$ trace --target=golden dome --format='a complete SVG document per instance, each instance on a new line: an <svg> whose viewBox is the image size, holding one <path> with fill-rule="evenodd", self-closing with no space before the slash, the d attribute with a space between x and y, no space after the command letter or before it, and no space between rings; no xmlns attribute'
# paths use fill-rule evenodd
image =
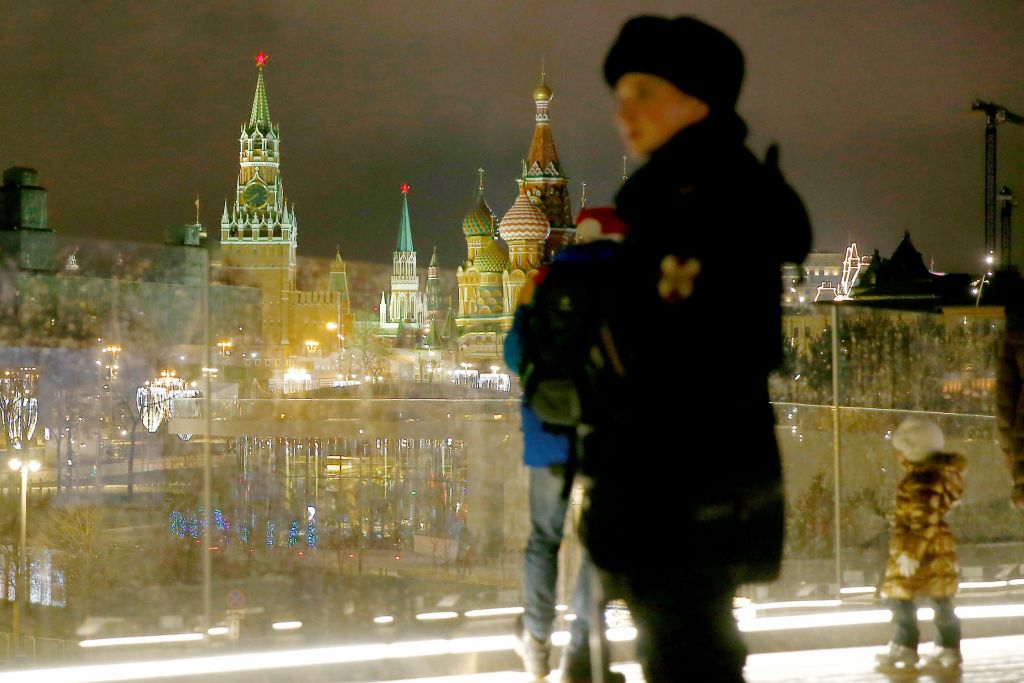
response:
<svg viewBox="0 0 1024 683"><path fill-rule="evenodd" d="M541 81L533 91L533 99L536 101L540 101L545 100L549 101L553 98L553 93L546 83L546 76L542 71Z"/></svg>

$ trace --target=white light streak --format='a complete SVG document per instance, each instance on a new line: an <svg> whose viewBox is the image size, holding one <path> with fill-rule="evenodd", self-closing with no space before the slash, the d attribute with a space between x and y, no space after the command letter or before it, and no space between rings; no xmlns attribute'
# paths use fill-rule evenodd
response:
<svg viewBox="0 0 1024 683"><path fill-rule="evenodd" d="M417 620L426 621L441 620L457 618L459 616L458 612L450 611L443 611L439 612L423 613L415 615Z"/></svg>
<svg viewBox="0 0 1024 683"><path fill-rule="evenodd" d="M843 601L836 599L830 599L828 600L817 600L787 601L768 603L750 603L758 611L784 609L817 608L840 607Z"/></svg>
<svg viewBox="0 0 1024 683"><path fill-rule="evenodd" d="M1004 604L1002 605L980 605L960 606L955 608L955 613L963 619L972 619L995 618L1018 617L1024 616L1024 604Z"/></svg>
<svg viewBox="0 0 1024 683"><path fill-rule="evenodd" d="M272 630L293 630L300 629L303 625L301 621L285 621L283 622L276 622L272 624Z"/></svg>
<svg viewBox="0 0 1024 683"><path fill-rule="evenodd" d="M495 616L518 615L524 613L524 608L520 606L518 607L513 607L495 608L470 610L463 613L466 618L486 617Z"/></svg>
<svg viewBox="0 0 1024 683"><path fill-rule="evenodd" d="M157 644L161 643L182 642L202 640L204 636L200 633L184 633L180 634L173 634L95 639L82 640L79 645L83 648L93 648L130 645Z"/></svg>
<svg viewBox="0 0 1024 683"><path fill-rule="evenodd" d="M504 635L446 640L435 640L253 652L241 654L108 664L100 664L0 672L0 682L48 683L58 679L64 683L94 683L230 673L275 669L298 669L302 667L430 656L512 650L517 642L514 635ZM849 673L872 659L864 655L879 648L846 648L830 650L757 654L749 656L747 669L751 680L766 681L770 680L791 681L794 673L806 671L821 675L832 670ZM1011 637L964 640L963 645L966 658L1005 652L1019 652L1024 637ZM414 679L408 683L471 681L503 683L522 680L523 672L495 672L456 676ZM960 606L956 612L963 618L1022 616L1024 605ZM635 639L636 629L622 628L607 630L608 640L613 642ZM889 619L889 610L851 612L861 617L856 623L873 623L864 617ZM639 675L635 664L617 665L612 668ZM753 621L778 623L795 617L767 617ZM568 642L568 632L553 633L553 641ZM803 617L815 619L836 616L817 614ZM772 678L772 673L778 673L783 678Z"/></svg>
<svg viewBox="0 0 1024 683"><path fill-rule="evenodd" d="M188 658L11 671L0 673L0 683L51 683L58 680L64 683L101 683L111 681L126 681L264 670L269 669L295 669L300 667L428 656L512 650L517 642L514 635L504 635L450 640L409 641L397 643L256 652L233 655Z"/></svg>
<svg viewBox="0 0 1024 683"><path fill-rule="evenodd" d="M979 589L992 588L1007 587L1010 582L1003 580L999 580L997 581L984 581L962 582L959 583L959 589Z"/></svg>
<svg viewBox="0 0 1024 683"><path fill-rule="evenodd" d="M738 621L739 630L745 632L755 632L802 629L862 624L885 623L889 622L891 618L891 610L863 610L838 613L796 615L772 617L762 617L754 619L743 619Z"/></svg>

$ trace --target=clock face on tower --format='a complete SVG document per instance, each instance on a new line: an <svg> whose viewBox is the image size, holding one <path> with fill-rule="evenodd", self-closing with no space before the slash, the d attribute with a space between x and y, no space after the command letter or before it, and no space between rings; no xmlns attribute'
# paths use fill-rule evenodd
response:
<svg viewBox="0 0 1024 683"><path fill-rule="evenodd" d="M254 182L244 189L242 195L242 199L245 204L252 208L259 209L266 205L268 198L268 193L267 189L262 183Z"/></svg>

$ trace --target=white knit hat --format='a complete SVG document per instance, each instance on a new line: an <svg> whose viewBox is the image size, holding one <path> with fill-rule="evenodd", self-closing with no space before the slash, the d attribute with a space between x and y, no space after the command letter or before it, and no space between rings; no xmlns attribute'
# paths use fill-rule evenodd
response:
<svg viewBox="0 0 1024 683"><path fill-rule="evenodd" d="M932 453L941 452L944 447L944 436L940 428L933 422L921 418L911 417L903 421L897 428L893 434L892 441L894 447L903 452L909 461L916 462L923 460Z"/></svg>

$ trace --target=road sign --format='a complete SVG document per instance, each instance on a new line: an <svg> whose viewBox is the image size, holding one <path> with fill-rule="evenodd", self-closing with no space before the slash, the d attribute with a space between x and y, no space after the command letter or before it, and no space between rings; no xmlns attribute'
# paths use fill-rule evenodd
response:
<svg viewBox="0 0 1024 683"><path fill-rule="evenodd" d="M244 592L238 589L233 589L227 593L227 607L233 610L238 610L244 608L246 602L246 598Z"/></svg>

